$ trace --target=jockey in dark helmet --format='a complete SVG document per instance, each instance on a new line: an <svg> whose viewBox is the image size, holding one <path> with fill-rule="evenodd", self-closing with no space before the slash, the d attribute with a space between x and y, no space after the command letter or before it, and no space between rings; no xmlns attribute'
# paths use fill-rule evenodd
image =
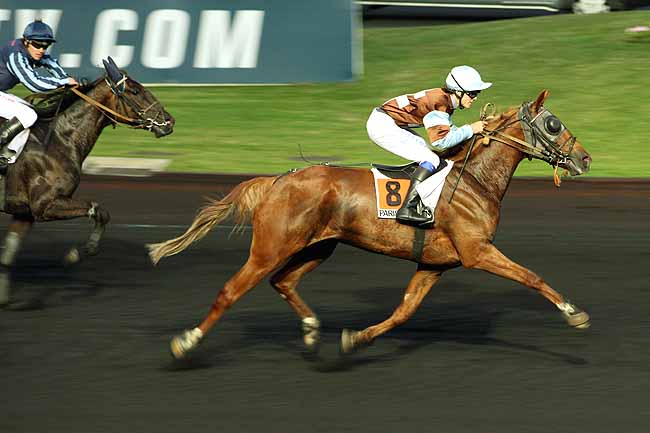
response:
<svg viewBox="0 0 650 433"><path fill-rule="evenodd" d="M0 116L8 120L0 126L0 173L4 173L9 163L13 163L27 141L29 134L29 128L37 121L37 114L25 101L14 95L5 92L20 83L33 92L44 92L56 89L62 86L79 84L74 78L68 76L56 60L46 53L47 49L56 41L51 27L40 20L36 20L25 27L22 38L9 41L5 45L0 47ZM39 67L46 70L51 74L43 74L39 72Z"/></svg>

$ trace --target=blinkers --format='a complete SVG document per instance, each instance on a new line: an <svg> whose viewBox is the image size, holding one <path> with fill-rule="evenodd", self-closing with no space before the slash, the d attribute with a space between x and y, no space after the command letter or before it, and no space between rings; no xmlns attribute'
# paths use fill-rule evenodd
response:
<svg viewBox="0 0 650 433"><path fill-rule="evenodd" d="M522 122L525 137L525 141L537 148L541 148L545 160L554 165L565 162L571 152L576 139L573 135L569 133L570 137L562 143L559 142L560 137L568 130L560 120L552 113L544 107L533 117L530 111L531 102L522 104L519 113L519 117ZM568 145L568 149L564 148Z"/></svg>

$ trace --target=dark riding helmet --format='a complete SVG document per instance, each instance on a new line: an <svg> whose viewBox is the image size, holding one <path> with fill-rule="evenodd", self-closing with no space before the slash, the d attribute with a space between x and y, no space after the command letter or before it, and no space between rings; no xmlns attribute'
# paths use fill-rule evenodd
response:
<svg viewBox="0 0 650 433"><path fill-rule="evenodd" d="M35 20L26 26L23 33L23 38L27 40L41 41L46 42L52 43L56 42L53 31L51 27L40 20Z"/></svg>

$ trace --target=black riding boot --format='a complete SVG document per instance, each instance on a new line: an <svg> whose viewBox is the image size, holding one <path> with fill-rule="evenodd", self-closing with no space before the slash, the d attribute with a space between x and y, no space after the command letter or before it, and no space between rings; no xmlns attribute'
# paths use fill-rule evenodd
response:
<svg viewBox="0 0 650 433"><path fill-rule="evenodd" d="M22 124L15 116L14 118L8 120L0 126L0 175L6 172L8 165L8 161L14 154L7 147L16 136L25 129Z"/></svg>
<svg viewBox="0 0 650 433"><path fill-rule="evenodd" d="M426 179L446 166L446 162L442 159L439 165L433 172L422 166L418 166L414 171L411 177L411 183L408 191L402 206L397 212L396 216L397 220L403 223L417 225L426 223L431 219L428 216L420 214L417 209L420 199L416 189L416 186Z"/></svg>

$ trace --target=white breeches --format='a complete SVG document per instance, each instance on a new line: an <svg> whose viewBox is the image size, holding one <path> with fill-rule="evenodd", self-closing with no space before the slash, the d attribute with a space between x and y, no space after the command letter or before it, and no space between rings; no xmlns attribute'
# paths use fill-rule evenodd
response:
<svg viewBox="0 0 650 433"><path fill-rule="evenodd" d="M375 143L384 149L408 160L421 162L429 161L437 168L441 162L437 154L432 151L424 138L398 126L390 116L373 108L366 125L369 137ZM417 191L425 205L433 208L439 197L444 179L451 169L452 163L443 170L426 179L417 186Z"/></svg>
<svg viewBox="0 0 650 433"><path fill-rule="evenodd" d="M407 160L420 162L427 161L431 162L437 168L441 159L432 151L424 138L398 126L392 118L388 115L373 108L366 125L369 138L376 144L386 150Z"/></svg>
<svg viewBox="0 0 650 433"><path fill-rule="evenodd" d="M29 128L37 121L37 115L33 108L28 105L27 102L14 95L0 91L0 116L9 119L16 117L21 123L25 129L17 135L7 147L16 153L9 159L9 163L13 163L21 152L29 136Z"/></svg>

